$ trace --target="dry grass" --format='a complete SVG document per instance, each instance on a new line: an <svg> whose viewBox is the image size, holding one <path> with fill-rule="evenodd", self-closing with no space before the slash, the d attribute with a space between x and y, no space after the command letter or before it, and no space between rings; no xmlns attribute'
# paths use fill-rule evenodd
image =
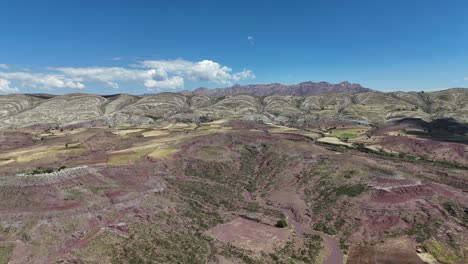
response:
<svg viewBox="0 0 468 264"><path fill-rule="evenodd" d="M151 130L153 131L148 131L141 134L145 137L149 137L162 136L169 135L170 133L170 132L163 130Z"/></svg>
<svg viewBox="0 0 468 264"><path fill-rule="evenodd" d="M63 145L54 145L49 147L45 146L35 147L10 152L0 155L0 160L9 160L6 164L11 163L11 159L19 163L24 163L45 158L50 159L48 160L53 160L61 156L68 155L77 155L85 151L87 149L78 147L68 148Z"/></svg>
<svg viewBox="0 0 468 264"><path fill-rule="evenodd" d="M283 126L272 124L274 123L268 123L266 124L272 126L272 128L268 130L272 133L282 133L296 131L300 131L299 129L290 127Z"/></svg>
<svg viewBox="0 0 468 264"><path fill-rule="evenodd" d="M140 129L140 128L138 129L127 129L115 130L111 132L115 134L115 135L122 136L126 136L126 135L139 132L144 131L144 129Z"/></svg>
<svg viewBox="0 0 468 264"><path fill-rule="evenodd" d="M118 154L110 156L107 163L110 165L127 165L137 160L141 157L149 153L147 152L141 152L129 151L125 151L127 152L122 152Z"/></svg>
<svg viewBox="0 0 468 264"><path fill-rule="evenodd" d="M229 121L228 119L218 119L220 120L217 120L210 122L204 124L209 125L217 124L217 125L225 123Z"/></svg>
<svg viewBox="0 0 468 264"><path fill-rule="evenodd" d="M159 149L152 152L147 156L149 156L153 158L163 158L172 154L173 154L179 150L177 149L169 148L165 148L163 149Z"/></svg>
<svg viewBox="0 0 468 264"><path fill-rule="evenodd" d="M353 144L344 142L338 138L334 137L325 137L317 139L318 142L328 143L329 144L340 145L352 147L352 145Z"/></svg>
<svg viewBox="0 0 468 264"><path fill-rule="evenodd" d="M167 126L168 129L148 131L143 133L143 137L161 136L150 141L139 143L127 149L112 152L108 162L108 164L117 165L123 165L128 164L146 155L155 158L162 158L172 154L178 151L177 145L181 142L194 137L229 131L233 129L230 127L221 127L217 125L202 126L198 129L186 133L170 130L178 130L181 126L179 122L173 126Z"/></svg>
<svg viewBox="0 0 468 264"><path fill-rule="evenodd" d="M425 252L421 253L416 253L420 259L426 263L431 264L436 264L440 263L430 254Z"/></svg>
<svg viewBox="0 0 468 264"><path fill-rule="evenodd" d="M342 138L354 138L364 134L367 130L368 132L368 128L346 128L344 129L336 129L332 130L327 133L327 136Z"/></svg>
<svg viewBox="0 0 468 264"><path fill-rule="evenodd" d="M15 162L15 160L13 159L6 159L4 160L0 160L0 166L2 166Z"/></svg>
<svg viewBox="0 0 468 264"><path fill-rule="evenodd" d="M196 124L192 123L171 123L163 128L163 129L170 130L174 130L187 129L192 130L196 128Z"/></svg>

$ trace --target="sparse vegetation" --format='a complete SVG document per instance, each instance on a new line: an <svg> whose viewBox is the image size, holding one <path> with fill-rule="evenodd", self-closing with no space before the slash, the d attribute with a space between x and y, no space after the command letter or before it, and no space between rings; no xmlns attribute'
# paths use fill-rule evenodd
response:
<svg viewBox="0 0 468 264"><path fill-rule="evenodd" d="M291 241L286 244L277 254L272 254L272 258L275 263L318 263L320 252L324 249L323 240L319 235L304 234L303 241ZM299 249L296 245L300 245Z"/></svg>
<svg viewBox="0 0 468 264"><path fill-rule="evenodd" d="M345 186L341 186L336 189L335 191L337 196L345 195L349 197L354 197L359 195L365 191L366 187L365 185L361 184L357 184L355 185Z"/></svg>
<svg viewBox="0 0 468 264"><path fill-rule="evenodd" d="M329 235L335 235L337 233L335 229L334 228L329 226L327 222L323 221L320 221L320 222L314 225L313 228L316 232L317 231L323 232Z"/></svg>
<svg viewBox="0 0 468 264"><path fill-rule="evenodd" d="M414 236L416 240L418 243L422 243L427 240L433 237L436 233L441 224L438 222L428 222L424 223L418 221L407 231L408 235L413 236Z"/></svg>
<svg viewBox="0 0 468 264"><path fill-rule="evenodd" d="M66 169L66 166L61 166L61 167L56 169L52 168L45 168L39 167L35 169L29 173L27 174L29 175L46 174L47 174L59 171Z"/></svg>
<svg viewBox="0 0 468 264"><path fill-rule="evenodd" d="M199 233L192 233L185 231L167 230L163 232L156 227L142 224L138 224L132 228L129 238L122 243L122 248L115 248L114 250L112 263L205 263L215 260L215 250L213 241L209 238Z"/></svg>
<svg viewBox="0 0 468 264"><path fill-rule="evenodd" d="M73 256L83 262L92 262L97 259L119 263L171 263L176 262L213 263L220 254L229 260L247 263L318 263L324 256L324 244L320 237L301 234L281 213L280 206L292 206L303 228L310 228L304 223L311 223L314 230L332 235L338 240L341 251L352 257L355 244L359 244L363 250L369 250L381 241L404 236L419 243L438 258L441 263L457 259L464 233L452 232L466 225L468 218L461 201L456 201L446 193L460 191L464 184L458 167L448 168L427 158L409 160L409 156L378 151L378 145L372 150L367 149L371 141L359 136L364 131L356 131L354 136L343 134L331 137L347 147L319 144L303 136L305 130L263 124L244 122L227 121L226 126L200 123L198 128L181 128L182 124L164 124L165 129L150 126L131 128L138 131L122 137L113 134L108 127L80 129L76 140L57 134L32 148L26 145L16 157L8 149L0 153L0 159L13 159L12 163L3 164L0 170L21 171L21 164L16 163L17 157L22 156L27 168L37 168L17 182L5 177L0 180L0 209L8 213L1 224L2 236L22 241L27 249L36 252L50 248L59 249L66 242ZM274 251L255 253L244 248L230 245L210 235L211 231L228 223L237 218L251 219L287 236ZM61 148L68 142L80 142L81 157L62 151L49 161L43 158L27 160L28 155L35 155L37 149L49 154L46 144L49 140ZM62 178L62 174L42 175L65 169L56 167L62 164L89 164L90 170L82 175L73 174L71 178ZM416 191L410 188L392 189L392 186L422 179L426 182L453 181L452 187L441 192L446 182L436 185L426 184ZM18 223L15 212L23 212L21 216L32 221ZM157 192L158 182L164 182L166 189ZM337 124L333 131L347 129L345 125ZM371 138L387 137L387 134L376 136L369 131ZM86 139L94 137L100 132L92 145ZM377 188L379 184L388 189L384 192ZM87 245L79 248L75 247L75 242ZM449 222L451 230L443 224L443 220ZM298 121L301 125L303 116L297 115ZM416 200L427 201L414 206ZM413 171L425 172L417 176ZM431 208L444 208L437 212ZM34 252L30 258L38 259Z"/></svg>
<svg viewBox="0 0 468 264"><path fill-rule="evenodd" d="M452 264L459 263L459 262L462 258L461 256L445 245L435 240L429 240L431 241L427 241L424 245L424 249L432 255L437 260L444 264Z"/></svg>
<svg viewBox="0 0 468 264"><path fill-rule="evenodd" d="M288 225L287 219L284 215L280 218L282 219L279 219L275 225L276 227L281 228L286 228Z"/></svg>
<svg viewBox="0 0 468 264"><path fill-rule="evenodd" d="M13 245L9 244L3 244L5 245L0 245L0 264L8 264L10 260L10 257L12 253L13 249Z"/></svg>

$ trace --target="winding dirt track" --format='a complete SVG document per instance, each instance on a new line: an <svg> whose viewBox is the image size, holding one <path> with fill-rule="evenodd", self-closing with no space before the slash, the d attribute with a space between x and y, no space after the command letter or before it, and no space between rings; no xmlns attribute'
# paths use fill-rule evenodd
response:
<svg viewBox="0 0 468 264"><path fill-rule="evenodd" d="M314 234L318 235L324 239L326 246L329 250L330 254L324 259L323 264L343 264L343 255L341 250L337 239L331 236L324 233L312 230L304 227L296 221L294 213L291 209L282 208L281 211L286 215L288 219L288 223L292 226L297 234L302 236L304 234Z"/></svg>
<svg viewBox="0 0 468 264"><path fill-rule="evenodd" d="M312 230L303 226L297 221L294 213L292 209L288 208L272 206L268 205L263 201L258 201L262 206L266 207L283 212L288 219L288 224L293 227L296 233L301 236L304 234L313 234L318 235L325 241L325 245L329 251L329 255L324 259L323 264L343 264L343 254L340 247L339 242L336 238L322 232ZM246 191L242 194L244 198L249 201L254 201L252 193Z"/></svg>

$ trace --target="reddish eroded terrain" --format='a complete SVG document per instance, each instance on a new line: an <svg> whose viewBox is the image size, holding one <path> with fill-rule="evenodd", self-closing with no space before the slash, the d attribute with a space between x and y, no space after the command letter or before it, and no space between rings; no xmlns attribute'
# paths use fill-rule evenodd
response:
<svg viewBox="0 0 468 264"><path fill-rule="evenodd" d="M465 123L460 123L450 118L437 119L429 122L420 119L410 118L404 118L404 119L381 124L367 133L377 145L387 151L395 153L406 159L421 159L429 161L435 161L444 163L455 164L466 167L468 164L468 127Z"/></svg>
<svg viewBox="0 0 468 264"><path fill-rule="evenodd" d="M384 179L378 178L373 182L369 184L375 189L371 195L371 201L378 203L401 203L412 200L428 198L434 195L436 191L430 184L422 182L419 180L395 179Z"/></svg>
<svg viewBox="0 0 468 264"><path fill-rule="evenodd" d="M401 136L387 136L378 143L386 149L403 153L418 157L422 157L428 159L432 159L440 161L446 161L453 162L464 165L468 165L468 145L459 143L445 142L436 141L428 139L419 139Z"/></svg>
<svg viewBox="0 0 468 264"><path fill-rule="evenodd" d="M0 131L0 151L18 148L34 144L34 141L31 135L27 133L15 131Z"/></svg>
<svg viewBox="0 0 468 264"><path fill-rule="evenodd" d="M368 200L365 199L357 202L346 203L348 207L355 208L359 211L362 211L359 216L360 219L356 222L355 233L347 236L353 242L375 241L374 243L386 236L385 232L401 232L412 228L415 223L412 218L417 219L425 214L432 218L445 218L443 206L437 204L437 199L445 199L449 200L455 197L463 197L463 193L459 190L455 190L456 195L450 191L453 189L444 187L438 184L416 178L396 178L398 179L377 177L369 182L369 193ZM298 165L297 163L292 163L287 174L279 174L284 177L291 177ZM414 169L412 164L403 164L400 168ZM271 162L259 160L257 164L265 163L271 165ZM461 204L467 204L466 196L464 199L460 200ZM272 196L276 191L274 189L267 190ZM368 236L361 236L365 229L367 229ZM291 184L283 179L280 184ZM411 251L412 256L417 258L415 251ZM284 204L291 197L285 196ZM313 214L313 212L303 212L303 214ZM437 175L440 171L434 171L432 173ZM265 139L262 134L258 137ZM288 188L290 192L295 190ZM218 144L227 145L222 143L218 142ZM391 164L392 167L397 164ZM283 165L285 168L289 165ZM283 186L278 188L286 188Z"/></svg>
<svg viewBox="0 0 468 264"><path fill-rule="evenodd" d="M224 260L240 262L247 259L253 263L276 263L289 259L325 260L340 259L343 254L349 263L421 263L415 249L436 240L454 252L451 257L460 263L465 260L467 244L464 238L468 235L464 220L468 199L462 187L467 181L466 170L400 160L347 148L338 148L320 145L310 138L298 134L269 132L272 126L241 121L226 123L233 130L202 134L191 137L189 133L177 131L154 137L144 137L138 132L120 137L106 128L92 128L76 133L75 139L79 143L80 153L64 145L74 137L55 135L41 141L40 146L54 143L60 153L29 160L18 151L18 160L1 168L0 192L1 198L0 241L21 241L22 246L15 246L12 262L21 260L19 252L26 252L30 263L48 263L58 261L93 263L138 263L152 258L161 263L189 259L193 263L215 263ZM172 148L176 151L164 156L149 156L137 148L145 145ZM317 247L304 256L299 253L309 247L303 234L319 234L323 239L318 242L328 253ZM30 172L37 167L56 168L66 164L67 169L53 173L22 175L15 173ZM289 227L285 229L274 227L275 221L281 218L281 211L288 216ZM116 156L129 159L125 162L110 163ZM71 173L81 166L87 166L86 173ZM128 153L116 155L114 151L132 149ZM18 148L26 152L29 143ZM15 153L5 149L0 154Z"/></svg>
<svg viewBox="0 0 468 264"><path fill-rule="evenodd" d="M415 245L410 241L406 239L394 239L380 245L372 246L356 246L352 248L351 252L348 257L347 263L350 264L378 263L390 263L413 264L421 264L425 263L414 253L414 249Z"/></svg>
<svg viewBox="0 0 468 264"><path fill-rule="evenodd" d="M291 233L289 230L281 229L267 225L249 219L238 217L231 221L217 226L207 231L207 234L212 236L223 243L227 243L240 248L258 253L264 252L267 253L271 253L282 248L286 241L290 240Z"/></svg>

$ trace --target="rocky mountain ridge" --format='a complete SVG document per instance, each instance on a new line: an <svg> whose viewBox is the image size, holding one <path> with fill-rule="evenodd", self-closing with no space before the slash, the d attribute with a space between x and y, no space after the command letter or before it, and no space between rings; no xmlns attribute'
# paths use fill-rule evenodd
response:
<svg viewBox="0 0 468 264"><path fill-rule="evenodd" d="M202 87L192 91L183 91L182 93L187 94L217 96L244 94L259 96L282 95L306 96L327 93L347 93L351 94L353 93L374 91L371 89L362 87L360 84L351 83L344 81L338 84L333 84L326 82L303 82L298 84L288 85L278 83L264 84L242 85L237 84L231 87L210 89Z"/></svg>
<svg viewBox="0 0 468 264"><path fill-rule="evenodd" d="M49 95L35 95L17 94L0 96L0 128L10 128L49 124L63 126L84 123L95 125L113 126L126 124L137 125L166 121L187 122L223 119L244 119L278 123L298 122L302 124L330 119L337 119L360 123L379 123L406 118L417 118L428 121L443 118L452 118L463 123L468 123L468 88L455 88L436 92L394 92L386 93L373 91L356 93L330 93L307 96L278 95L262 96L244 95L210 96L194 94L162 93L149 96L138 96L123 94L104 96L89 94L70 94L57 96Z"/></svg>

